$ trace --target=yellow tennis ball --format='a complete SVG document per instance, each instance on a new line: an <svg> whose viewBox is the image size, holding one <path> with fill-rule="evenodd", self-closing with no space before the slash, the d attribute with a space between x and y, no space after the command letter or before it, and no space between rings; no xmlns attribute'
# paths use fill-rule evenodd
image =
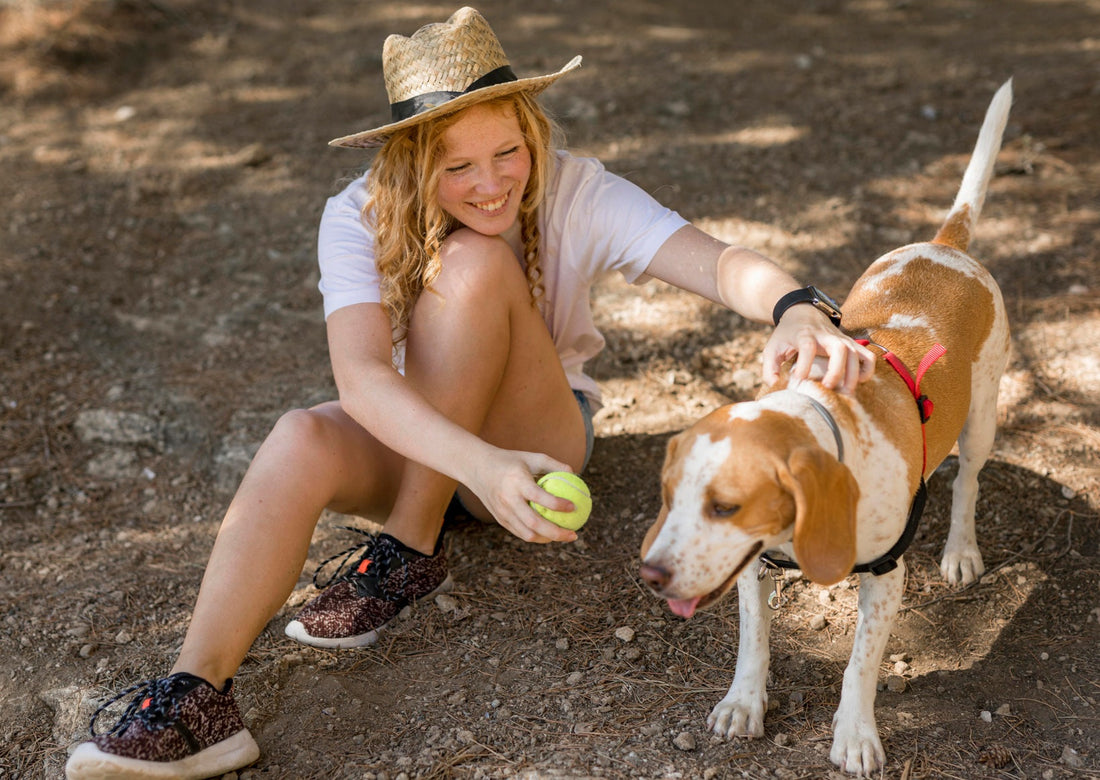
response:
<svg viewBox="0 0 1100 780"><path fill-rule="evenodd" d="M566 529L577 530L583 526L590 516L592 505L591 495L587 486L581 478L569 472L550 472L539 479L537 484L552 495L563 498L573 503L575 508L573 512L562 512L551 510L532 501L530 504L535 511L551 522Z"/></svg>

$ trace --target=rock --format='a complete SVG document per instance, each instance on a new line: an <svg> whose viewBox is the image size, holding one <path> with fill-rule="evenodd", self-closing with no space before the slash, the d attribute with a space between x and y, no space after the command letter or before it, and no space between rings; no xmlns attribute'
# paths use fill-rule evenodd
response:
<svg viewBox="0 0 1100 780"><path fill-rule="evenodd" d="M137 454L132 450L113 447L95 456L88 462L86 468L89 475L98 479L111 480L125 479L134 476L137 472Z"/></svg>
<svg viewBox="0 0 1100 780"><path fill-rule="evenodd" d="M674 738L673 743L675 747L682 751L688 752L696 750L696 742L694 736L688 732L682 732Z"/></svg>
<svg viewBox="0 0 1100 780"><path fill-rule="evenodd" d="M77 416L74 426L81 439L87 442L102 442L112 444L146 445L155 447L159 445L158 425L153 418L138 413L101 409L81 411Z"/></svg>
<svg viewBox="0 0 1100 780"><path fill-rule="evenodd" d="M455 611L457 607L457 602L455 598L446 594L440 594L435 597L435 603L439 610L445 613L450 613Z"/></svg>
<svg viewBox="0 0 1100 780"><path fill-rule="evenodd" d="M893 693L901 693L905 691L907 687L907 682L905 678L897 674L893 674L887 676L886 683L886 688Z"/></svg>
<svg viewBox="0 0 1100 780"><path fill-rule="evenodd" d="M819 631L825 628L826 624L826 620L824 616L819 614L816 614L810 619L809 626L812 630Z"/></svg>
<svg viewBox="0 0 1100 780"><path fill-rule="evenodd" d="M1070 746L1064 746L1059 762L1073 768L1080 768L1084 766L1084 763L1078 752Z"/></svg>
<svg viewBox="0 0 1100 780"><path fill-rule="evenodd" d="M616 638L624 642L631 642L635 637L635 632L632 628L623 626L617 629L614 634Z"/></svg>

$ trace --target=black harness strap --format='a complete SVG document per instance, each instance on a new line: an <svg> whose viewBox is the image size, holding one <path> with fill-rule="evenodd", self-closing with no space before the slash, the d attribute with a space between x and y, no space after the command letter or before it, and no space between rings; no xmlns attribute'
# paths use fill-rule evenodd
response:
<svg viewBox="0 0 1100 780"><path fill-rule="evenodd" d="M898 561L912 543L920 523L927 497L926 483L922 478L911 505L906 525L899 539L887 552L870 562L854 566L851 573L870 573L877 576L883 575L897 568ZM797 562L775 556L766 552L760 556L765 565L770 568L781 569L799 569Z"/></svg>

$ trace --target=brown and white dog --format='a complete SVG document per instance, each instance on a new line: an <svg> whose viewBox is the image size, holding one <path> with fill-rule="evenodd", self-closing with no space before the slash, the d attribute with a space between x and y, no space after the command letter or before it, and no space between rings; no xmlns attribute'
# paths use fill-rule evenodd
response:
<svg viewBox="0 0 1100 780"><path fill-rule="evenodd" d="M707 725L721 736L759 737L764 734L770 627L769 590L755 561L768 550L789 557L814 582L829 586L892 549L906 529L909 510L922 483L958 442L959 468L954 484L950 528L940 568L949 583L965 586L985 571L973 524L979 471L991 453L995 432L998 385L1009 355L1009 331L1001 292L985 268L965 253L991 177L1012 100L1011 80L998 90L989 108L954 205L933 241L898 248L875 261L855 284L842 308L844 329L895 355L914 372L937 343L947 350L925 373L919 388L935 405L923 431L914 393L900 372L884 364L851 395L826 390L817 380L780 382L754 401L721 407L670 441L662 474L662 509L642 544L640 576L684 618L724 596L736 580L739 595L740 637L735 675L729 691L708 716ZM868 774L884 765L885 757L873 712L879 666L902 596L905 567L901 561L891 572L861 575L856 634L833 724L832 762L851 774Z"/></svg>

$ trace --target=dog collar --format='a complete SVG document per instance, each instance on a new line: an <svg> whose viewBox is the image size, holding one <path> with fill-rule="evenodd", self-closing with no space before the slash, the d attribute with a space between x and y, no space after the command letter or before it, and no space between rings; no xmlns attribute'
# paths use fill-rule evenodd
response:
<svg viewBox="0 0 1100 780"><path fill-rule="evenodd" d="M837 458L839 462L844 463L844 448L840 430L838 425L832 415L826 407L815 399L807 395L805 396L812 406L824 419L833 434L837 448Z"/></svg>

